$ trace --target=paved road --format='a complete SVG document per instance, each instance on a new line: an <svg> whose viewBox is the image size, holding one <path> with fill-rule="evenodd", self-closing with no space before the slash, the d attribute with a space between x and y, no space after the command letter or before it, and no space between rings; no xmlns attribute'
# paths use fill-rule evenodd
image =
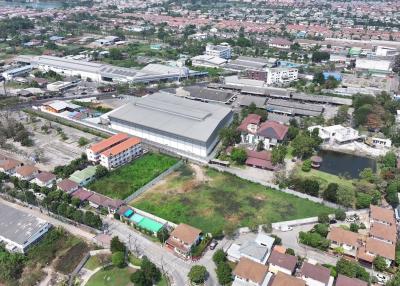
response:
<svg viewBox="0 0 400 286"><path fill-rule="evenodd" d="M104 221L109 225L108 229L113 236L117 236L127 244L131 251L139 249L140 253L146 256L158 266L168 273L173 278L173 285L180 286L188 285L187 276L192 266L196 264L200 264L205 266L210 274L206 284L208 286L214 286L218 285L216 275L214 270L215 266L211 258L213 252L207 251L204 257L197 262L186 261L179 258L169 251L164 248L159 244L151 241L125 224L110 218L106 218ZM222 244L218 246L222 248Z"/></svg>

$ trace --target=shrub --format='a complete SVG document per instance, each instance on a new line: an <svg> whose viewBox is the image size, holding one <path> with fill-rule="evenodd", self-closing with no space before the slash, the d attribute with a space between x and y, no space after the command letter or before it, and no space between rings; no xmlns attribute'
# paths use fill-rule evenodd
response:
<svg viewBox="0 0 400 286"><path fill-rule="evenodd" d="M205 267L201 265L196 265L192 266L189 273L188 272L188 277L190 281L197 284L204 283L207 277L207 271Z"/></svg>
<svg viewBox="0 0 400 286"><path fill-rule="evenodd" d="M231 152L231 159L237 163L238 164L244 164L246 162L247 158L247 154L245 150L246 149L240 148L233 148Z"/></svg>
<svg viewBox="0 0 400 286"><path fill-rule="evenodd" d="M364 208L368 208L370 205L372 201L372 196L371 196L367 194L358 192L356 196L356 208L360 209Z"/></svg>
<svg viewBox="0 0 400 286"><path fill-rule="evenodd" d="M126 246L121 242L117 236L115 236L111 239L110 248L110 249L112 253L119 252L125 252L126 250Z"/></svg>
<svg viewBox="0 0 400 286"><path fill-rule="evenodd" d="M325 190L323 194L323 198L328 201L336 203L337 201L337 196L338 184L334 183L330 183Z"/></svg>
<svg viewBox="0 0 400 286"><path fill-rule="evenodd" d="M357 233L358 233L359 227L356 223L351 223L350 226L350 231Z"/></svg>
<svg viewBox="0 0 400 286"><path fill-rule="evenodd" d="M302 171L307 172L311 171L311 160L308 159L304 161L302 165Z"/></svg>
<svg viewBox="0 0 400 286"><path fill-rule="evenodd" d="M215 264L217 265L221 263L226 262L226 256L225 252L221 249L218 249L214 254L212 258Z"/></svg>
<svg viewBox="0 0 400 286"><path fill-rule="evenodd" d="M346 218L346 214L344 210L342 209L336 209L335 212L335 216L336 220L344 221Z"/></svg>
<svg viewBox="0 0 400 286"><path fill-rule="evenodd" d="M230 266L225 262L218 264L216 271L217 277L220 284L223 285L229 284L232 280L232 270Z"/></svg>
<svg viewBox="0 0 400 286"><path fill-rule="evenodd" d="M324 223L322 224L326 223L329 223L330 220L328 215L326 214L322 214L318 216L318 222L320 223Z"/></svg>
<svg viewBox="0 0 400 286"><path fill-rule="evenodd" d="M286 254L290 255L295 256L295 251L291 248L287 248L285 252Z"/></svg>

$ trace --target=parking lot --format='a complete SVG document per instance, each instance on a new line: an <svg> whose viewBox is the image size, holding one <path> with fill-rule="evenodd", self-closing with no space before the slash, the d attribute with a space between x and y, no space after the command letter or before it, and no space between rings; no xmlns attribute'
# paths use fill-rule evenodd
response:
<svg viewBox="0 0 400 286"><path fill-rule="evenodd" d="M65 126L40 118L35 118L33 123L26 114L20 112L13 114L14 118L24 123L25 126L30 133L35 145L31 147L21 146L20 143L9 140L6 142L10 144L11 148L0 150L1 153L5 155L27 163L31 162L36 164L38 168L44 171L49 171L53 170L55 166L68 164L70 161L79 157L85 152L86 146L101 139L93 135L82 132L82 131ZM85 146L79 146L79 139L82 137L87 139L88 144ZM43 130L42 126L47 126ZM35 158L37 158L36 163Z"/></svg>

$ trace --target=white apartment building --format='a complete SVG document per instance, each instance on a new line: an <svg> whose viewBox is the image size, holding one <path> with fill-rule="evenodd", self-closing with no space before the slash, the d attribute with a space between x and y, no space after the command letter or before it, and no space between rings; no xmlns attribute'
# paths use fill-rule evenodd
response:
<svg viewBox="0 0 400 286"><path fill-rule="evenodd" d="M230 45L226 43L222 43L224 44L217 45L207 44L206 48L205 55L209 56L213 56L225 59L230 59L232 55L232 49Z"/></svg>
<svg viewBox="0 0 400 286"><path fill-rule="evenodd" d="M100 164L108 169L116 168L127 163L131 161L142 154L142 150L141 139L134 137L132 137L113 147L108 149L100 154Z"/></svg>
<svg viewBox="0 0 400 286"><path fill-rule="evenodd" d="M294 81L298 79L298 69L294 68L265 68L266 74L266 80L265 80L268 85L277 84L283 84L288 83Z"/></svg>
<svg viewBox="0 0 400 286"><path fill-rule="evenodd" d="M118 134L112 136L108 138L90 146L86 151L88 161L95 163L99 163L100 161L100 157L101 153L102 153L108 149L113 147L126 140L129 138L127 134L122 133L118 133Z"/></svg>
<svg viewBox="0 0 400 286"><path fill-rule="evenodd" d="M308 128L308 131L312 132L314 129L318 128L319 132L319 136L323 141L325 143L329 143L346 144L357 140L360 138L359 133L358 131L354 129L349 127L345 127L341 125L337 125L329 126L324 127L319 125L315 125L317 126L312 126Z"/></svg>

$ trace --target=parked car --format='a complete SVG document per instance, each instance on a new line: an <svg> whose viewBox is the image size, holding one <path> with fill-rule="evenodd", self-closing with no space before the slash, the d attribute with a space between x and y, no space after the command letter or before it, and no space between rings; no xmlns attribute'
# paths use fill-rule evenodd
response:
<svg viewBox="0 0 400 286"><path fill-rule="evenodd" d="M215 248L218 244L218 242L217 241L213 239L210 244L209 246L210 250L214 250Z"/></svg>
<svg viewBox="0 0 400 286"><path fill-rule="evenodd" d="M337 223L337 220L336 219L332 219L328 222L331 224L333 224Z"/></svg>
<svg viewBox="0 0 400 286"><path fill-rule="evenodd" d="M283 232L292 231L293 229L293 227L284 225L280 227L280 230Z"/></svg>
<svg viewBox="0 0 400 286"><path fill-rule="evenodd" d="M380 273L377 273L375 276L376 280L377 278L378 284L384 285L389 281L389 277L386 276Z"/></svg>

